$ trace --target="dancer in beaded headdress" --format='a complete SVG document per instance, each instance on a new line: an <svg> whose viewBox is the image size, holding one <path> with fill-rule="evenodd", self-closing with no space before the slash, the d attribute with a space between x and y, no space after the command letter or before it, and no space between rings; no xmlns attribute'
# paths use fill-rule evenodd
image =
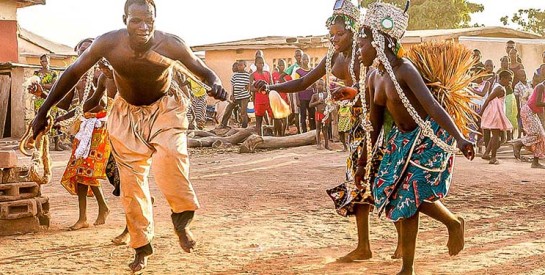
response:
<svg viewBox="0 0 545 275"><path fill-rule="evenodd" d="M329 94L330 87L329 82L331 74L343 82L337 90L342 92L352 90L350 87L358 83L360 78L360 65L357 61L357 37L360 24L360 12L357 6L353 4L348 0L336 0L333 13L326 23L329 33L330 46L326 57L324 57L318 66L302 78L280 84L268 85L264 82L255 83L259 89L270 90L275 90L279 92L291 93L304 90L321 78L326 76L326 88ZM361 122L362 108L358 98L351 100L353 125L349 137L350 154L347 160L346 178L345 182L337 187L327 191L334 202L337 211L341 216L355 215L358 229L358 247L353 251L338 260L342 262L371 259L372 255L369 243L369 223L368 218L373 202L370 192L356 187L354 183L354 177L357 167L357 162L365 142L365 128ZM327 101L328 106L325 112L325 119L327 120L334 104L329 95Z"/></svg>
<svg viewBox="0 0 545 275"><path fill-rule="evenodd" d="M395 123L386 140L384 155L372 184L372 192L379 214L384 213L388 218L401 226L401 233L403 268L399 274L414 274L413 266L420 211L446 224L449 232L448 248L451 255L457 255L464 247L463 220L452 214L439 200L446 196L451 178L454 153L458 147L469 160L475 156L473 146L460 132L453 121L433 96L416 67L407 59L401 57L401 48L398 42L404 34L408 23L408 16L405 11L391 5L379 2L370 5L364 20L358 41L361 54L362 66L368 67L378 63L378 69L368 74L367 83L362 82L359 88L366 91L363 103L368 98L370 108L369 114L364 116L372 126L371 137L372 144L377 144L386 109L390 112ZM356 176L356 181L369 179L369 154L362 154ZM366 146L367 153L370 146Z"/></svg>

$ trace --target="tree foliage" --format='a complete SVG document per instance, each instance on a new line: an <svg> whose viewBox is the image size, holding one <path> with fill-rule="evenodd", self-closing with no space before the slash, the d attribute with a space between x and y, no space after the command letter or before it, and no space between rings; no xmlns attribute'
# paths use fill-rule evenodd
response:
<svg viewBox="0 0 545 275"><path fill-rule="evenodd" d="M484 6L483 5L470 2L466 0L412 0L409 10L409 15L410 17L408 29L413 30L438 29L449 29L470 27L471 14L484 11ZM391 0L386 2L393 4L401 8L405 8L406 0ZM361 3L366 8L370 3L376 2L376 0L362 0Z"/></svg>
<svg viewBox="0 0 545 275"><path fill-rule="evenodd" d="M518 25L522 30L532 32L541 35L545 37L545 10L537 9L520 9L510 17L509 16L505 16L500 19L504 25L508 25L510 22Z"/></svg>

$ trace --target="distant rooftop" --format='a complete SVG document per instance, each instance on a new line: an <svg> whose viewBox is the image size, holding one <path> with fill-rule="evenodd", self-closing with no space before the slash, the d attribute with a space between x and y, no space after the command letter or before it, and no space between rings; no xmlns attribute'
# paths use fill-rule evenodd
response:
<svg viewBox="0 0 545 275"><path fill-rule="evenodd" d="M54 42L48 39L36 34L29 31L23 28L19 28L19 39L29 43L38 48L39 50L33 48L32 50L27 49L23 49L19 54L28 55L41 55L45 53L62 56L77 56L72 47L62 44Z"/></svg>
<svg viewBox="0 0 545 275"><path fill-rule="evenodd" d="M44 5L46 4L46 0L14 0L15 3L16 1L18 9L19 8L22 8L35 5Z"/></svg>
<svg viewBox="0 0 545 275"><path fill-rule="evenodd" d="M249 49L286 48L296 48L327 47L327 39L325 35L320 36L299 36L295 37L279 36L269 36L233 41L199 45L191 48L195 51L226 50ZM477 27L473 28L451 29L423 30L407 31L405 36L402 40L403 43L418 43L431 40L456 39L462 36L491 37L534 39L542 39L540 35L504 27Z"/></svg>

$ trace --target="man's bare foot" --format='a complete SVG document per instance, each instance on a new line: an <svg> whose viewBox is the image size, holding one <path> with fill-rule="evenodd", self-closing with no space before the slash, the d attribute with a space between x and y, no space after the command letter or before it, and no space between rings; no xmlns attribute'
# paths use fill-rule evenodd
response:
<svg viewBox="0 0 545 275"><path fill-rule="evenodd" d="M137 253L136 251L133 262L129 264L129 267L133 273L138 272L144 269L147 265L147 258L153 254L152 250L151 250L151 245L148 244L150 247L149 249L136 249Z"/></svg>
<svg viewBox="0 0 545 275"><path fill-rule="evenodd" d="M500 164L500 163L496 158L492 158L489 160L489 164L496 165Z"/></svg>
<svg viewBox="0 0 545 275"><path fill-rule="evenodd" d="M396 274L399 275L412 275L417 274L413 271L415 270L411 268L402 268L402 270L398 273Z"/></svg>
<svg viewBox="0 0 545 275"><path fill-rule="evenodd" d="M337 259L336 261L340 263L348 263L352 262L357 261L367 260L372 258L372 252L369 250L356 248L355 250L346 255L342 257Z"/></svg>
<svg viewBox="0 0 545 275"><path fill-rule="evenodd" d="M322 150L322 148L321 144L319 144L316 146L317 150Z"/></svg>
<svg viewBox="0 0 545 275"><path fill-rule="evenodd" d="M490 160L491 158L491 156L490 155L486 155L486 154L480 157L484 160Z"/></svg>
<svg viewBox="0 0 545 275"><path fill-rule="evenodd" d="M84 228L88 228L89 226L89 224L85 221L77 221L75 224L69 227L69 231L73 231L78 230Z"/></svg>
<svg viewBox="0 0 545 275"><path fill-rule="evenodd" d="M118 236L112 239L111 241L116 245L126 245L128 243L129 237L128 233L123 232Z"/></svg>
<svg viewBox="0 0 545 275"><path fill-rule="evenodd" d="M196 242L193 238L193 236L190 230L186 228L184 231L180 232L176 231L177 236L178 234L179 239L179 243L182 249L187 253L191 253L195 246L196 246Z"/></svg>
<svg viewBox="0 0 545 275"><path fill-rule="evenodd" d="M395 252L394 253L391 257L391 259L401 259L402 257L402 247L399 245L398 245Z"/></svg>
<svg viewBox="0 0 545 275"><path fill-rule="evenodd" d="M100 225L106 224L105 223L107 218L109 214L109 210L105 210L107 211L99 211L98 217L97 218L94 224L95 226Z"/></svg>
<svg viewBox="0 0 545 275"><path fill-rule="evenodd" d="M465 242L464 238L465 222L463 218L459 217L458 219L459 223L457 223L454 225L449 227L448 229L449 235L449 239L447 245L449 251L449 255L452 256L458 255L460 251L463 250Z"/></svg>
<svg viewBox="0 0 545 275"><path fill-rule="evenodd" d="M545 166L541 164L537 163L532 163L531 168L544 169L545 169Z"/></svg>

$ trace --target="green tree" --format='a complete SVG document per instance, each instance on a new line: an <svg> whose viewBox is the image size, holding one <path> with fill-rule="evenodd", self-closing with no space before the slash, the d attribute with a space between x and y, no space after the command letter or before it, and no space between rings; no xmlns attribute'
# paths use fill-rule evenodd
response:
<svg viewBox="0 0 545 275"><path fill-rule="evenodd" d="M510 22L518 25L522 30L532 32L541 35L545 37L545 10L537 9L520 9L510 17L509 16L505 16L500 19L504 25L508 25L510 20Z"/></svg>
<svg viewBox="0 0 545 275"><path fill-rule="evenodd" d="M483 5L470 2L466 0L413 0L409 9L409 15L410 17L408 29L413 30L438 29L449 29L470 27L471 14L484 11L484 6ZM404 9L407 0L392 0L387 2ZM366 7L371 3L375 2L377 0L361 0L362 7Z"/></svg>

